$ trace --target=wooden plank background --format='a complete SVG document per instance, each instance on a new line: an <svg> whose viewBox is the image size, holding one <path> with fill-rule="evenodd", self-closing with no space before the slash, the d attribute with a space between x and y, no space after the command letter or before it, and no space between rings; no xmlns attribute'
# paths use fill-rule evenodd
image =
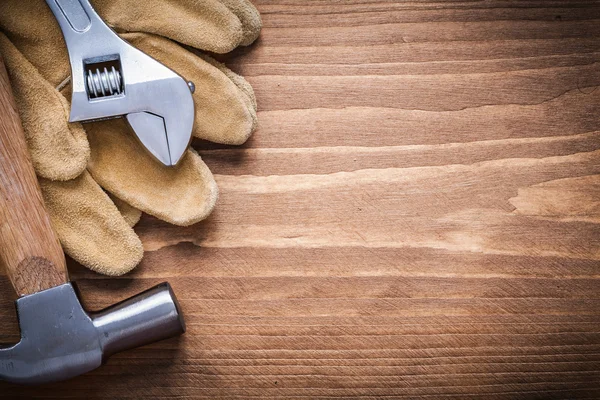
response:
<svg viewBox="0 0 600 400"><path fill-rule="evenodd" d="M148 253L134 274L118 279L105 278L73 265L71 270L90 308L100 308L166 279L171 282L182 303L189 329L186 335L113 357L103 368L65 383L30 389L0 383L2 397L69 398L323 398L600 399L600 59L600 3L596 1L434 1L391 2L370 0L325 1L257 0L265 26L258 43L225 59L254 85L258 99L260 128L246 146L236 148L195 143L217 178L222 193L216 211L206 222L187 228L174 227L145 216L137 228ZM9 282L0 278L0 341L18 339Z"/></svg>

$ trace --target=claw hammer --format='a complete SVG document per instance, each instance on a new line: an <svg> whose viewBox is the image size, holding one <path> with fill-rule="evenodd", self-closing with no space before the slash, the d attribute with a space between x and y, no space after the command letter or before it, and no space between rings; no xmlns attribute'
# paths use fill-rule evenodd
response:
<svg viewBox="0 0 600 400"><path fill-rule="evenodd" d="M107 309L93 313L86 312L80 302L76 288L69 280L64 254L51 224L29 156L24 135L10 87L9 79L0 55L0 259L19 298L15 301L22 338L16 345L0 346L0 380L26 384L39 384L67 379L95 369L112 354L183 333L186 327L177 301L169 284L163 283Z"/></svg>

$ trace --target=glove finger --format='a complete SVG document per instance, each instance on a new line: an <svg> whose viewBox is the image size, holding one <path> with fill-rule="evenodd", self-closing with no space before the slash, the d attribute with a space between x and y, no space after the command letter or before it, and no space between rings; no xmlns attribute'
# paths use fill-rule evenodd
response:
<svg viewBox="0 0 600 400"><path fill-rule="evenodd" d="M120 31L139 32L146 32L161 35L191 46L216 53L226 53L239 46L244 39L242 24L239 18L228 7L216 0L199 0L184 2L173 0L124 1L120 0L93 0L93 5L108 23Z"/></svg>
<svg viewBox="0 0 600 400"><path fill-rule="evenodd" d="M143 212L135 208L124 201L120 199L109 193L108 195L115 205L123 217L130 227L134 227L140 220Z"/></svg>
<svg viewBox="0 0 600 400"><path fill-rule="evenodd" d="M189 150L176 167L167 167L160 164L150 156L130 131L123 120L112 120L93 123L86 126L92 151L88 169L96 181L110 193L136 208L167 222L182 226L190 225L206 218L214 208L218 194L216 183L209 169L195 152Z"/></svg>
<svg viewBox="0 0 600 400"><path fill-rule="evenodd" d="M129 34L123 36L137 47L195 83L196 89L193 95L196 107L194 134L198 138L224 144L243 144L251 134L256 124L256 110L252 105L245 91L240 89L228 76L219 69L168 39L157 36L145 34Z"/></svg>
<svg viewBox="0 0 600 400"><path fill-rule="evenodd" d="M232 144L241 144L246 141L252 132L254 132L258 124L257 111L257 103L253 88L245 78L235 73L224 65L207 55L199 52L195 54L203 60L216 68L226 76L236 85L243 95L242 99L250 115L251 121L251 125L249 131L247 131L247 135L244 135L237 139L240 141ZM199 132L194 134L194 136L203 139L205 135L201 131L197 130ZM219 140L211 140L217 142Z"/></svg>
<svg viewBox="0 0 600 400"><path fill-rule="evenodd" d="M17 48L37 69L42 76L54 87L58 86L70 73L68 55L59 26L44 0L1 0L0 5L0 28Z"/></svg>
<svg viewBox="0 0 600 400"><path fill-rule="evenodd" d="M89 148L85 132L79 123L68 123L69 105L65 98L47 81L41 76L37 70L12 44L4 35L0 32L0 51L3 55L11 81L15 99L21 118L29 150L35 170L40 177L56 180L65 180L72 179L84 172L89 156Z"/></svg>
<svg viewBox="0 0 600 400"><path fill-rule="evenodd" d="M222 63L207 55L199 52L194 53L203 60L217 68L231 80L242 92L246 98L244 99L248 109L252 111L253 122L257 123L257 118L256 114L257 110L257 104L255 94L253 89L249 82L243 77L235 73Z"/></svg>
<svg viewBox="0 0 600 400"><path fill-rule="evenodd" d="M253 43L259 36L262 25L261 17L258 11L250 1L246 0L218 0L233 12L239 19L242 25L242 39L240 43L241 46L247 46Z"/></svg>
<svg viewBox="0 0 600 400"><path fill-rule="evenodd" d="M140 261L143 255L142 243L104 191L92 178L89 172L85 172L78 177L72 180L62 182L40 179L40 184L45 203L50 215L53 226L66 253L78 262L90 269L105 275L116 276L125 274L135 267Z"/></svg>

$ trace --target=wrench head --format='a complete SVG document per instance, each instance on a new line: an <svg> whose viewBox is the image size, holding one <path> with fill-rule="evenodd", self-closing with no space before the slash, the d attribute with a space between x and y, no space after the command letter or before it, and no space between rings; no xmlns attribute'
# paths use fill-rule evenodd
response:
<svg viewBox="0 0 600 400"><path fill-rule="evenodd" d="M142 144L155 157L165 165L176 165L184 154L191 140L194 118L194 104L192 96L192 84L172 70L126 42L104 23L87 0L46 0L61 28L68 50L71 67L72 91L70 121L86 122L124 116Z"/></svg>
<svg viewBox="0 0 600 400"><path fill-rule="evenodd" d="M184 154L191 140L194 121L194 103L188 82L173 71L120 39L119 52L108 57L118 58L120 68L121 90L112 95L90 97L90 70L84 80L86 67L89 60L98 60L98 58L89 57L84 59L83 68L83 72L72 71L73 88L70 121L92 121L124 116L141 143L157 160L168 166L175 166ZM101 89L110 85L106 83L111 77L98 77Z"/></svg>
<svg viewBox="0 0 600 400"><path fill-rule="evenodd" d="M68 283L40 292L22 297L16 301L17 310L21 332L21 339L19 343L5 348L0 348L0 380L24 384L40 384L64 380L90 371L98 367L112 354L180 334L186 330L178 303L169 285L164 283L102 311L89 314L83 308L72 284Z"/></svg>

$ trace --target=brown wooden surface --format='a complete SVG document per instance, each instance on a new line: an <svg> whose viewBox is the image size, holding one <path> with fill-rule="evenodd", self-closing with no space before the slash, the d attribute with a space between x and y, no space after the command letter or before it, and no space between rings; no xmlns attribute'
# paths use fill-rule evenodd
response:
<svg viewBox="0 0 600 400"><path fill-rule="evenodd" d="M0 395L52 398L376 398L557 399L600 398L600 67L600 2L591 1L470 1L456 2L308 1L257 1L265 25L259 43L225 60L249 79L258 94L260 127L249 143L241 148L196 144L220 184L221 196L215 213L204 223L180 229L145 216L137 228L148 254L134 274L120 279L105 278L75 266L71 269L89 306L96 309L168 279L181 300L190 330L182 337L116 356L103 368L69 382L33 389L0 384ZM0 340L16 339L17 328L6 278L0 281Z"/></svg>
<svg viewBox="0 0 600 400"><path fill-rule="evenodd" d="M20 296L30 294L68 282L65 258L59 242L51 226L50 218L45 210L37 179L28 152L24 134L13 97L8 76L0 56L0 260L1 268L8 276L16 293ZM8 295L12 291L2 290Z"/></svg>

